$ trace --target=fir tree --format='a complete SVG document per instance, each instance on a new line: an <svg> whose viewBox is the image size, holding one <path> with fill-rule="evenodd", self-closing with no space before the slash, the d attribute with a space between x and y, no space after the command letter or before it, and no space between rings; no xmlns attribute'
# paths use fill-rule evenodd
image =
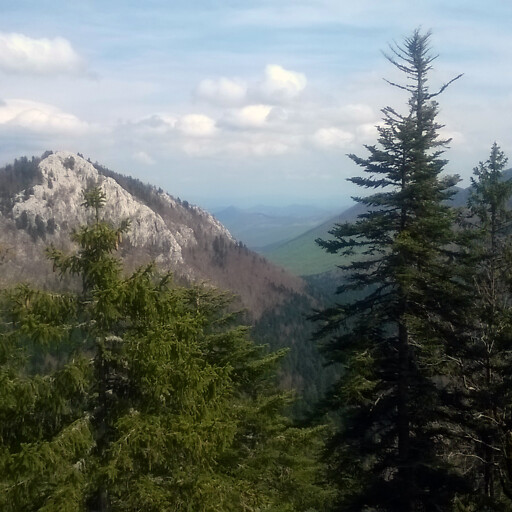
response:
<svg viewBox="0 0 512 512"><path fill-rule="evenodd" d="M321 477L320 466L313 458L320 435L317 429L293 429L282 413L289 400L274 385L275 367L283 353L269 354L249 341L247 329L238 325L225 296L211 289L177 287L169 274L160 275L152 264L125 277L115 252L130 223L122 222L117 228L101 218L102 206L107 198L97 186L84 193L85 205L92 213L91 222L71 233L78 250L70 256L50 247L48 254L60 274L73 274L81 280L81 292L74 294L38 292L23 285L5 296L0 366L0 420L0 509L8 511L184 511L211 512L248 510L301 511L323 509L331 494L316 483ZM42 363L47 355L53 356L53 368ZM44 356L33 361L35 350Z"/></svg>
<svg viewBox="0 0 512 512"><path fill-rule="evenodd" d="M87 481L81 463L93 450L94 440L91 434L90 417L82 413L91 374L88 359L79 356L70 358L56 369L33 373L33 368L41 364L35 360L37 354L52 353L52 349L69 337L70 325L65 321L72 316L76 303L73 297L64 295L50 295L21 286L3 297L2 304L4 319L0 342L1 351L0 372L0 473L0 509L7 511L32 510L79 510L78 497L84 490Z"/></svg>
<svg viewBox="0 0 512 512"><path fill-rule="evenodd" d="M405 75L405 84L391 84L409 93L408 110L404 115L389 106L383 109L383 124L378 127L378 145L366 146L369 157L348 156L366 172L366 176L349 179L360 187L379 190L368 196L355 198L368 209L355 223L334 226L332 240L318 240L319 246L352 261L341 266L346 272L346 282L337 290L341 300L336 306L314 315L315 320L324 322L318 336L331 336L323 347L329 360L343 365L342 376L327 398L328 407L340 414L342 426L327 445L334 480L340 488L339 510L413 511L446 509L452 497L450 471L438 456L437 410L439 393L432 375L432 358L441 350L435 337L425 335L424 325L442 311L450 278L444 250L453 239L452 227L453 215L444 203L450 196L456 178L439 176L446 162L441 156L448 141L439 138L438 107L435 99L449 84L432 93L427 84L434 58L429 49L430 33L424 34L417 30L399 46L392 47L388 60ZM345 296L358 298L345 300Z"/></svg>
<svg viewBox="0 0 512 512"><path fill-rule="evenodd" d="M457 321L447 349L447 359L451 383L452 416L454 439L453 451L457 453L460 466L471 481L471 491L466 498L480 510L512 510L512 468L511 461L512 417L510 413L511 392L512 350L510 294L512 281L510 270L512 253L509 239L512 215L508 205L512 194L512 180L506 180L503 172L508 160L495 142L487 162L482 162L475 168L468 203L469 218L464 224L469 239L465 252L460 255L462 271L458 280L466 295L466 305L454 317Z"/></svg>

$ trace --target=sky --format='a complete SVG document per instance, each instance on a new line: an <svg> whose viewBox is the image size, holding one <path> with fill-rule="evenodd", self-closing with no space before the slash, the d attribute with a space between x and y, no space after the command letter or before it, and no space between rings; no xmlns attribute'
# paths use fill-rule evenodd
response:
<svg viewBox="0 0 512 512"><path fill-rule="evenodd" d="M406 112L408 95L385 82L403 79L382 54L417 28L432 31L432 52L438 55L429 82L433 91L460 73L465 74L438 97L443 136L453 139L445 154L447 174L459 174L465 187L477 162L486 160L494 140L512 158L512 3L507 0L357 0L190 0L186 1L82 0L78 1L0 0L0 166L20 156L40 155L46 150L72 150L119 172L161 187L171 194L211 209L229 205L284 204L301 203L331 208L348 205L350 196L362 193L345 179L362 173L346 154L367 155L364 145L375 143L383 106Z"/></svg>

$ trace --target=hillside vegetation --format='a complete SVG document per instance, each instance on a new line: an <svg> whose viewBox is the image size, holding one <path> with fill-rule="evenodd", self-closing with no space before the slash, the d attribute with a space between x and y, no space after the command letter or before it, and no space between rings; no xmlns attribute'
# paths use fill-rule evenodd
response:
<svg viewBox="0 0 512 512"><path fill-rule="evenodd" d="M326 391L327 382L322 373L322 359L311 339L313 328L307 318L311 309L320 305L319 298L310 294L304 281L272 263L233 239L228 231L208 213L184 200L176 199L159 189L86 160L79 155L67 152L47 153L40 158L20 158L0 171L0 281L3 286L24 282L47 289L62 290L75 290L81 286L76 277L66 274L56 281L52 263L43 254L49 244L68 252L77 248L69 239L69 232L88 220L82 208L82 191L92 184L100 186L112 200L105 204L104 214L114 222L131 221L130 229L123 236L119 254L126 272L131 272L142 265L155 262L161 272L172 272L176 281L186 285L203 284L221 289L233 295L232 310L243 310L245 321L254 327L254 335L260 343L267 343L272 349L291 348L290 352L284 356L279 373L281 386L306 397L306 402L294 406L299 415ZM283 322L275 322L276 315Z"/></svg>
<svg viewBox="0 0 512 512"><path fill-rule="evenodd" d="M88 222L70 233L76 249L69 254L50 246L46 253L58 274L78 276L81 286L76 292L46 292L22 285L2 294L0 332L0 506L5 512L25 510L58 511L165 510L206 512L252 510L310 511L323 509L331 500L332 491L316 483L322 479L322 466L317 462L321 429L293 427L283 414L290 399L275 386L275 368L284 351L271 353L250 341L246 330L229 311L227 297L209 287L177 287L169 273L160 273L151 263L124 275L116 253L131 224L126 220L115 226L102 214L107 195L95 185L84 192L84 204L89 211Z"/></svg>
<svg viewBox="0 0 512 512"><path fill-rule="evenodd" d="M291 240L265 247L260 250L263 255L275 264L280 266L286 269L293 274L301 276L307 276L319 274L330 271L337 265L342 263L339 256L320 251L315 241L320 238L325 238L329 236L329 231L332 230L334 224L353 221L357 216L365 210L358 205L355 205L339 215L326 221L312 229Z"/></svg>

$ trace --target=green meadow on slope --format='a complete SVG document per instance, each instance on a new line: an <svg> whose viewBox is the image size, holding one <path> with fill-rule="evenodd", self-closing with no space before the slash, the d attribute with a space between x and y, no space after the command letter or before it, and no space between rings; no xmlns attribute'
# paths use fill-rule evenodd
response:
<svg viewBox="0 0 512 512"><path fill-rule="evenodd" d="M329 232L333 227L335 223L342 223L354 220L362 211L360 205L354 205L340 215L327 221L295 238L280 244L275 244L262 249L261 251L264 256L272 262L283 267L295 275L308 276L318 274L332 270L335 266L342 263L341 255L330 254L320 249L314 240L321 238L329 238Z"/></svg>

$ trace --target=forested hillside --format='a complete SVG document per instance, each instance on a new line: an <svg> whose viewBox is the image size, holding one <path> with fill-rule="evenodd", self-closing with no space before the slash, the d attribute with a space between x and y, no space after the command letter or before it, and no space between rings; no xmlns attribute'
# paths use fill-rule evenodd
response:
<svg viewBox="0 0 512 512"><path fill-rule="evenodd" d="M322 467L317 461L321 429L293 427L283 414L290 399L276 388L275 369L284 352L269 353L249 340L246 327L240 326L227 307L230 300L212 288L176 286L170 273L160 273L152 263L124 276L116 252L124 234L129 231L129 221L113 226L102 214L107 195L95 186L84 192L84 204L90 212L89 222L73 231L71 238L78 248L69 255L51 246L46 253L58 273L79 276L82 287L76 292L45 292L21 285L3 295L2 306L0 378L0 506L5 511L36 510L149 510L237 511L242 510L321 510L330 502L331 491L317 483L322 479Z"/></svg>
<svg viewBox="0 0 512 512"><path fill-rule="evenodd" d="M241 298L242 305L256 318L266 309L274 306L286 299L288 293L303 293L304 285L301 280L272 265L234 240L226 229L207 212L154 187L87 161L80 156L69 152L47 153L40 158L21 158L0 170L1 197L0 240L6 251L3 279L12 282L25 278L37 279L41 285L52 279L51 267L45 263L42 254L45 246L50 243L66 245L69 229L84 221L85 217L80 207L82 190L92 183L101 184L112 201L106 212L114 222L129 217L133 222L121 255L129 269L154 259L163 268L172 269L179 278L197 282L204 281L233 292Z"/></svg>
<svg viewBox="0 0 512 512"><path fill-rule="evenodd" d="M66 274L56 281L51 262L44 257L45 248L51 244L69 252L76 247L69 239L69 232L87 220L82 207L82 191L92 184L100 185L110 199L105 205L104 215L114 222L131 221L130 228L123 237L119 254L127 272L154 261L160 271L171 271L180 284L203 284L217 287L233 294L232 310L241 310L248 325L254 326L254 335L258 342L268 344L273 350L288 347L291 351L284 357L279 374L282 387L305 397L293 409L299 414L321 396L325 388L321 357L315 345L311 343L312 327L307 317L313 307L319 307L321 298L309 291L305 282L274 265L232 238L229 232L207 212L152 186L85 160L82 156L67 152L47 153L40 158L20 158L0 171L0 266L2 270L0 281L4 285L22 282L48 289L76 289L81 285L76 278Z"/></svg>

